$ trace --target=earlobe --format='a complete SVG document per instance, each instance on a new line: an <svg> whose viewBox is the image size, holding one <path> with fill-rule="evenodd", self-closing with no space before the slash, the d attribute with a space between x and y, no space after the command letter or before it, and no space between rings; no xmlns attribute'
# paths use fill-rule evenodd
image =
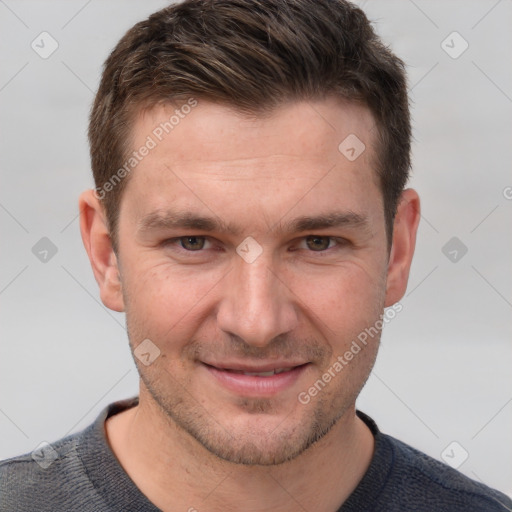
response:
<svg viewBox="0 0 512 512"><path fill-rule="evenodd" d="M80 195L79 202L81 236L90 261L93 272L100 289L100 296L103 303L108 308L119 312L124 311L124 307L118 263L117 258L112 246L103 206L93 190L87 190Z"/></svg>
<svg viewBox="0 0 512 512"><path fill-rule="evenodd" d="M399 301L404 295L407 288L408 279L416 242L417 230L420 218L420 200L418 195L414 189L406 189L402 193L400 198L394 223L392 246L388 264L385 308L388 307Z"/></svg>

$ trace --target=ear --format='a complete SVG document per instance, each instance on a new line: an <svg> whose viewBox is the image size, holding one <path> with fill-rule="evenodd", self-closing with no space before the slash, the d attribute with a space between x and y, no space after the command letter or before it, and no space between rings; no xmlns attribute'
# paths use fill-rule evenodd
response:
<svg viewBox="0 0 512 512"><path fill-rule="evenodd" d="M412 189L408 189L403 191L400 197L394 222L392 245L388 263L385 307L391 306L397 302L404 296L407 286L411 264L415 247L417 230L420 218L420 200L418 194Z"/></svg>
<svg viewBox="0 0 512 512"><path fill-rule="evenodd" d="M100 289L100 296L104 305L110 309L120 312L124 311L124 306L117 258L113 249L103 206L93 190L87 190L81 194L79 200L81 236L91 264L94 275Z"/></svg>

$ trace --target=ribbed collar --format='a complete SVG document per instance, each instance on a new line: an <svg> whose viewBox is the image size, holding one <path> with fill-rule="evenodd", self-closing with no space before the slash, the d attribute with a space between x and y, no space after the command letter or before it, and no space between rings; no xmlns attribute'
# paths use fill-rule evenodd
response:
<svg viewBox="0 0 512 512"><path fill-rule="evenodd" d="M106 504L114 511L123 510L130 510L136 512L160 512L158 508L140 491L122 467L108 444L105 427L105 422L107 418L121 412L138 404L138 396L113 403L106 407L92 424L81 433L77 450L88 476L93 485ZM368 426L375 438L374 453L369 467L360 483L337 512L353 512L370 511L387 482L394 463L394 453L392 443L381 433L373 420L361 411L357 411L358 417Z"/></svg>

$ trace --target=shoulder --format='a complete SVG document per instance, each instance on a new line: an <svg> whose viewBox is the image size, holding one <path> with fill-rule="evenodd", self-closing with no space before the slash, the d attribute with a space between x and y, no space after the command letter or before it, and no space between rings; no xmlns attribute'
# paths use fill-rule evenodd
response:
<svg viewBox="0 0 512 512"><path fill-rule="evenodd" d="M67 510L80 510L80 497L86 489L90 493L90 483L86 475L77 451L77 446L83 433L78 433L59 440L53 443L42 443L33 452L0 461L0 512L5 512L15 510L21 512L32 510L35 503L39 511L53 511L59 508L55 505L65 504Z"/></svg>
<svg viewBox="0 0 512 512"><path fill-rule="evenodd" d="M458 471L411 446L389 435L382 433L372 419L361 411L357 411L358 416L363 420L374 436L375 442L374 454L368 470L359 484L342 508L343 512L358 512L362 510L376 512L498 512L512 511L512 500L504 494L470 478Z"/></svg>
<svg viewBox="0 0 512 512"><path fill-rule="evenodd" d="M471 479L449 466L394 438L384 434L380 434L385 442L390 445L393 457L392 474L389 483L389 490L403 503L422 502L428 506L428 510L449 511L462 511L503 512L507 510L512 510L512 500L503 494L481 483Z"/></svg>
<svg viewBox="0 0 512 512"><path fill-rule="evenodd" d="M113 403L104 408L94 422L81 431L51 443L42 443L32 452L5 460L0 462L0 512L31 512L35 510L39 512L54 512L58 510L88 512L97 512L101 510L112 510L114 505L121 503L119 510L128 510L135 500L138 499L139 508L132 508L139 510L154 510L126 475L109 447L105 431L105 420L110 416L138 404L138 396Z"/></svg>

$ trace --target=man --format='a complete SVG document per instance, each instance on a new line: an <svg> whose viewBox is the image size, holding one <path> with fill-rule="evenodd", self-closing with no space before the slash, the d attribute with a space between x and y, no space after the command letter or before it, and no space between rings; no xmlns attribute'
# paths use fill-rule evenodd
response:
<svg viewBox="0 0 512 512"><path fill-rule="evenodd" d="M396 311L406 289L421 209L416 191L405 188L410 166L410 125L404 64L379 42L362 11L343 0L190 0L166 8L130 29L108 58L90 118L89 136L96 189L80 196L81 230L103 303L112 310L125 312L130 345L141 377L139 397L110 405L90 428L52 444L38 461L29 454L0 464L0 510L275 511L501 511L512 509L511 500L381 432L354 404L373 366L386 311Z"/></svg>

